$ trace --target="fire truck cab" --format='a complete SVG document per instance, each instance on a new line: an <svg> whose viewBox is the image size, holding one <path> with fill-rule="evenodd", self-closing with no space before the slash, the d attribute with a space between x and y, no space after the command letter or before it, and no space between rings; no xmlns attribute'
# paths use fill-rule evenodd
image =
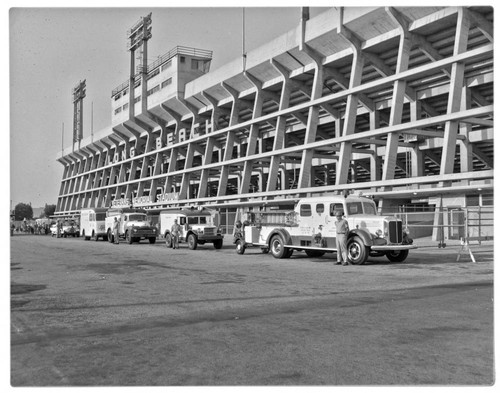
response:
<svg viewBox="0 0 500 393"><path fill-rule="evenodd" d="M323 255L327 252L337 252L335 218L336 211L342 211L349 224L350 231L348 235L348 256L351 264L364 264L369 256L386 256L390 261L401 262L407 258L410 249L416 248L407 231L403 230L402 221L392 216L378 216L374 201L369 198L355 195L342 196L335 195L324 197L306 198L299 201L293 211L283 212L279 211L267 212L247 213L247 219L235 233L236 250L240 254L244 253L246 247L252 245L259 246L265 252L270 251L275 258L289 258L295 250L304 251L309 257L318 257Z"/></svg>

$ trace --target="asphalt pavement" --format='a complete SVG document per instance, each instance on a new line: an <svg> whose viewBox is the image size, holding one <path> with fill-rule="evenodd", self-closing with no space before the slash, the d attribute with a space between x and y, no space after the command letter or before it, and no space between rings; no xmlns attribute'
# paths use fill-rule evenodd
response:
<svg viewBox="0 0 500 393"><path fill-rule="evenodd" d="M296 252L289 260L278 260L256 248L249 248L244 255L237 255L228 238L220 251L207 244L191 252L184 243L179 250L167 249L162 242L117 245L74 238L59 239L48 236L14 235L11 239L11 384L16 387L79 386L364 386L396 385L409 386L488 386L494 382L493 307L493 243L471 244L476 263L465 253L457 263L458 246L441 249L429 246L413 251L404 263L391 263L385 258L371 258L364 266L336 266L333 253L315 259Z"/></svg>

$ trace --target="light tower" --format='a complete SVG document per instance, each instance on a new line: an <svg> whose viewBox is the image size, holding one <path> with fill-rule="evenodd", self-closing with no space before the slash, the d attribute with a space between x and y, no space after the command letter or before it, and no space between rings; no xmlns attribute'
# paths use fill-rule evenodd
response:
<svg viewBox="0 0 500 393"><path fill-rule="evenodd" d="M142 104L141 106L143 113L147 108L147 42L152 36L151 31L152 27L151 12L147 16L143 17L137 22L133 26L127 33L128 39L128 45L127 49L131 52L130 74L129 85L129 119L133 120L135 113L135 91L135 51L143 44L141 65L138 68L141 75L141 100Z"/></svg>
<svg viewBox="0 0 500 393"><path fill-rule="evenodd" d="M86 95L86 80L82 81L84 82L80 81L73 89L74 116L73 123L73 152L75 142L78 142L78 150L80 147L80 142L83 137L83 99Z"/></svg>

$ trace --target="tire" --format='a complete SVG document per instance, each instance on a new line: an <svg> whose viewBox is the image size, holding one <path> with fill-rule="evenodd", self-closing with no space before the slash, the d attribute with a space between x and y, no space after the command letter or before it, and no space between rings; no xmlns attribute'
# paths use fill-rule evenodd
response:
<svg viewBox="0 0 500 393"><path fill-rule="evenodd" d="M156 237L150 237L149 239L149 243L151 244L155 244L156 240Z"/></svg>
<svg viewBox="0 0 500 393"><path fill-rule="evenodd" d="M292 248L286 248L286 250L284 258L290 258L292 255L294 251Z"/></svg>
<svg viewBox="0 0 500 393"><path fill-rule="evenodd" d="M187 241L189 249L194 250L197 248L197 240L196 236L192 233L191 232L188 236Z"/></svg>
<svg viewBox="0 0 500 393"><path fill-rule="evenodd" d="M107 241L108 240L108 236L107 235L103 235L103 241ZM97 241L98 239L97 235L95 240Z"/></svg>
<svg viewBox="0 0 500 393"><path fill-rule="evenodd" d="M126 241L128 244L132 244L134 240L130 233L130 231L126 231L125 236Z"/></svg>
<svg viewBox="0 0 500 393"><path fill-rule="evenodd" d="M221 249L223 245L223 240L221 239L216 239L218 240L214 240L213 243L215 249Z"/></svg>
<svg viewBox="0 0 500 393"><path fill-rule="evenodd" d="M173 245L172 241L172 237L170 233L167 233L165 236L165 243L168 248L172 248Z"/></svg>
<svg viewBox="0 0 500 393"><path fill-rule="evenodd" d="M401 250L399 251L389 251L386 253L386 257L392 262L403 262L407 257L409 253L409 250Z"/></svg>
<svg viewBox="0 0 500 393"><path fill-rule="evenodd" d="M97 241L98 240L98 236L96 236L95 231L93 231L90 239L94 241Z"/></svg>
<svg viewBox="0 0 500 393"><path fill-rule="evenodd" d="M361 265L365 263L368 257L369 252L360 237L354 236L348 240L347 245L347 251L349 262L354 265ZM338 249L337 252L341 252Z"/></svg>
<svg viewBox="0 0 500 393"><path fill-rule="evenodd" d="M236 242L236 250L237 254L241 255L245 253L246 247L244 243L241 239L238 239Z"/></svg>
<svg viewBox="0 0 500 393"><path fill-rule="evenodd" d="M324 251L316 250L314 250L306 249L305 252L308 257L320 257L324 255L325 253Z"/></svg>
<svg viewBox="0 0 500 393"><path fill-rule="evenodd" d="M281 235L274 235L271 239L269 248L274 258L281 259L285 258L289 258L287 250L288 249L284 247L285 243Z"/></svg>
<svg viewBox="0 0 500 393"><path fill-rule="evenodd" d="M108 230L107 235L107 239L109 243L114 243L114 237L111 231L112 230Z"/></svg>

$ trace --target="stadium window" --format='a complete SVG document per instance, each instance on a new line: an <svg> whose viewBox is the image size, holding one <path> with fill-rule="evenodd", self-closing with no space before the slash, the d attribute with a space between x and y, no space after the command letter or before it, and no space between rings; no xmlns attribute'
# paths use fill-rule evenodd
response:
<svg viewBox="0 0 500 393"><path fill-rule="evenodd" d="M171 67L172 63L172 60L167 61L162 67L161 70L163 71L170 67Z"/></svg>
<svg viewBox="0 0 500 393"><path fill-rule="evenodd" d="M180 56L180 63L185 63L185 57L184 56Z"/></svg>
<svg viewBox="0 0 500 393"><path fill-rule="evenodd" d="M168 78L168 79L163 82L162 81L161 88L163 88L171 84L172 82L172 78Z"/></svg>

